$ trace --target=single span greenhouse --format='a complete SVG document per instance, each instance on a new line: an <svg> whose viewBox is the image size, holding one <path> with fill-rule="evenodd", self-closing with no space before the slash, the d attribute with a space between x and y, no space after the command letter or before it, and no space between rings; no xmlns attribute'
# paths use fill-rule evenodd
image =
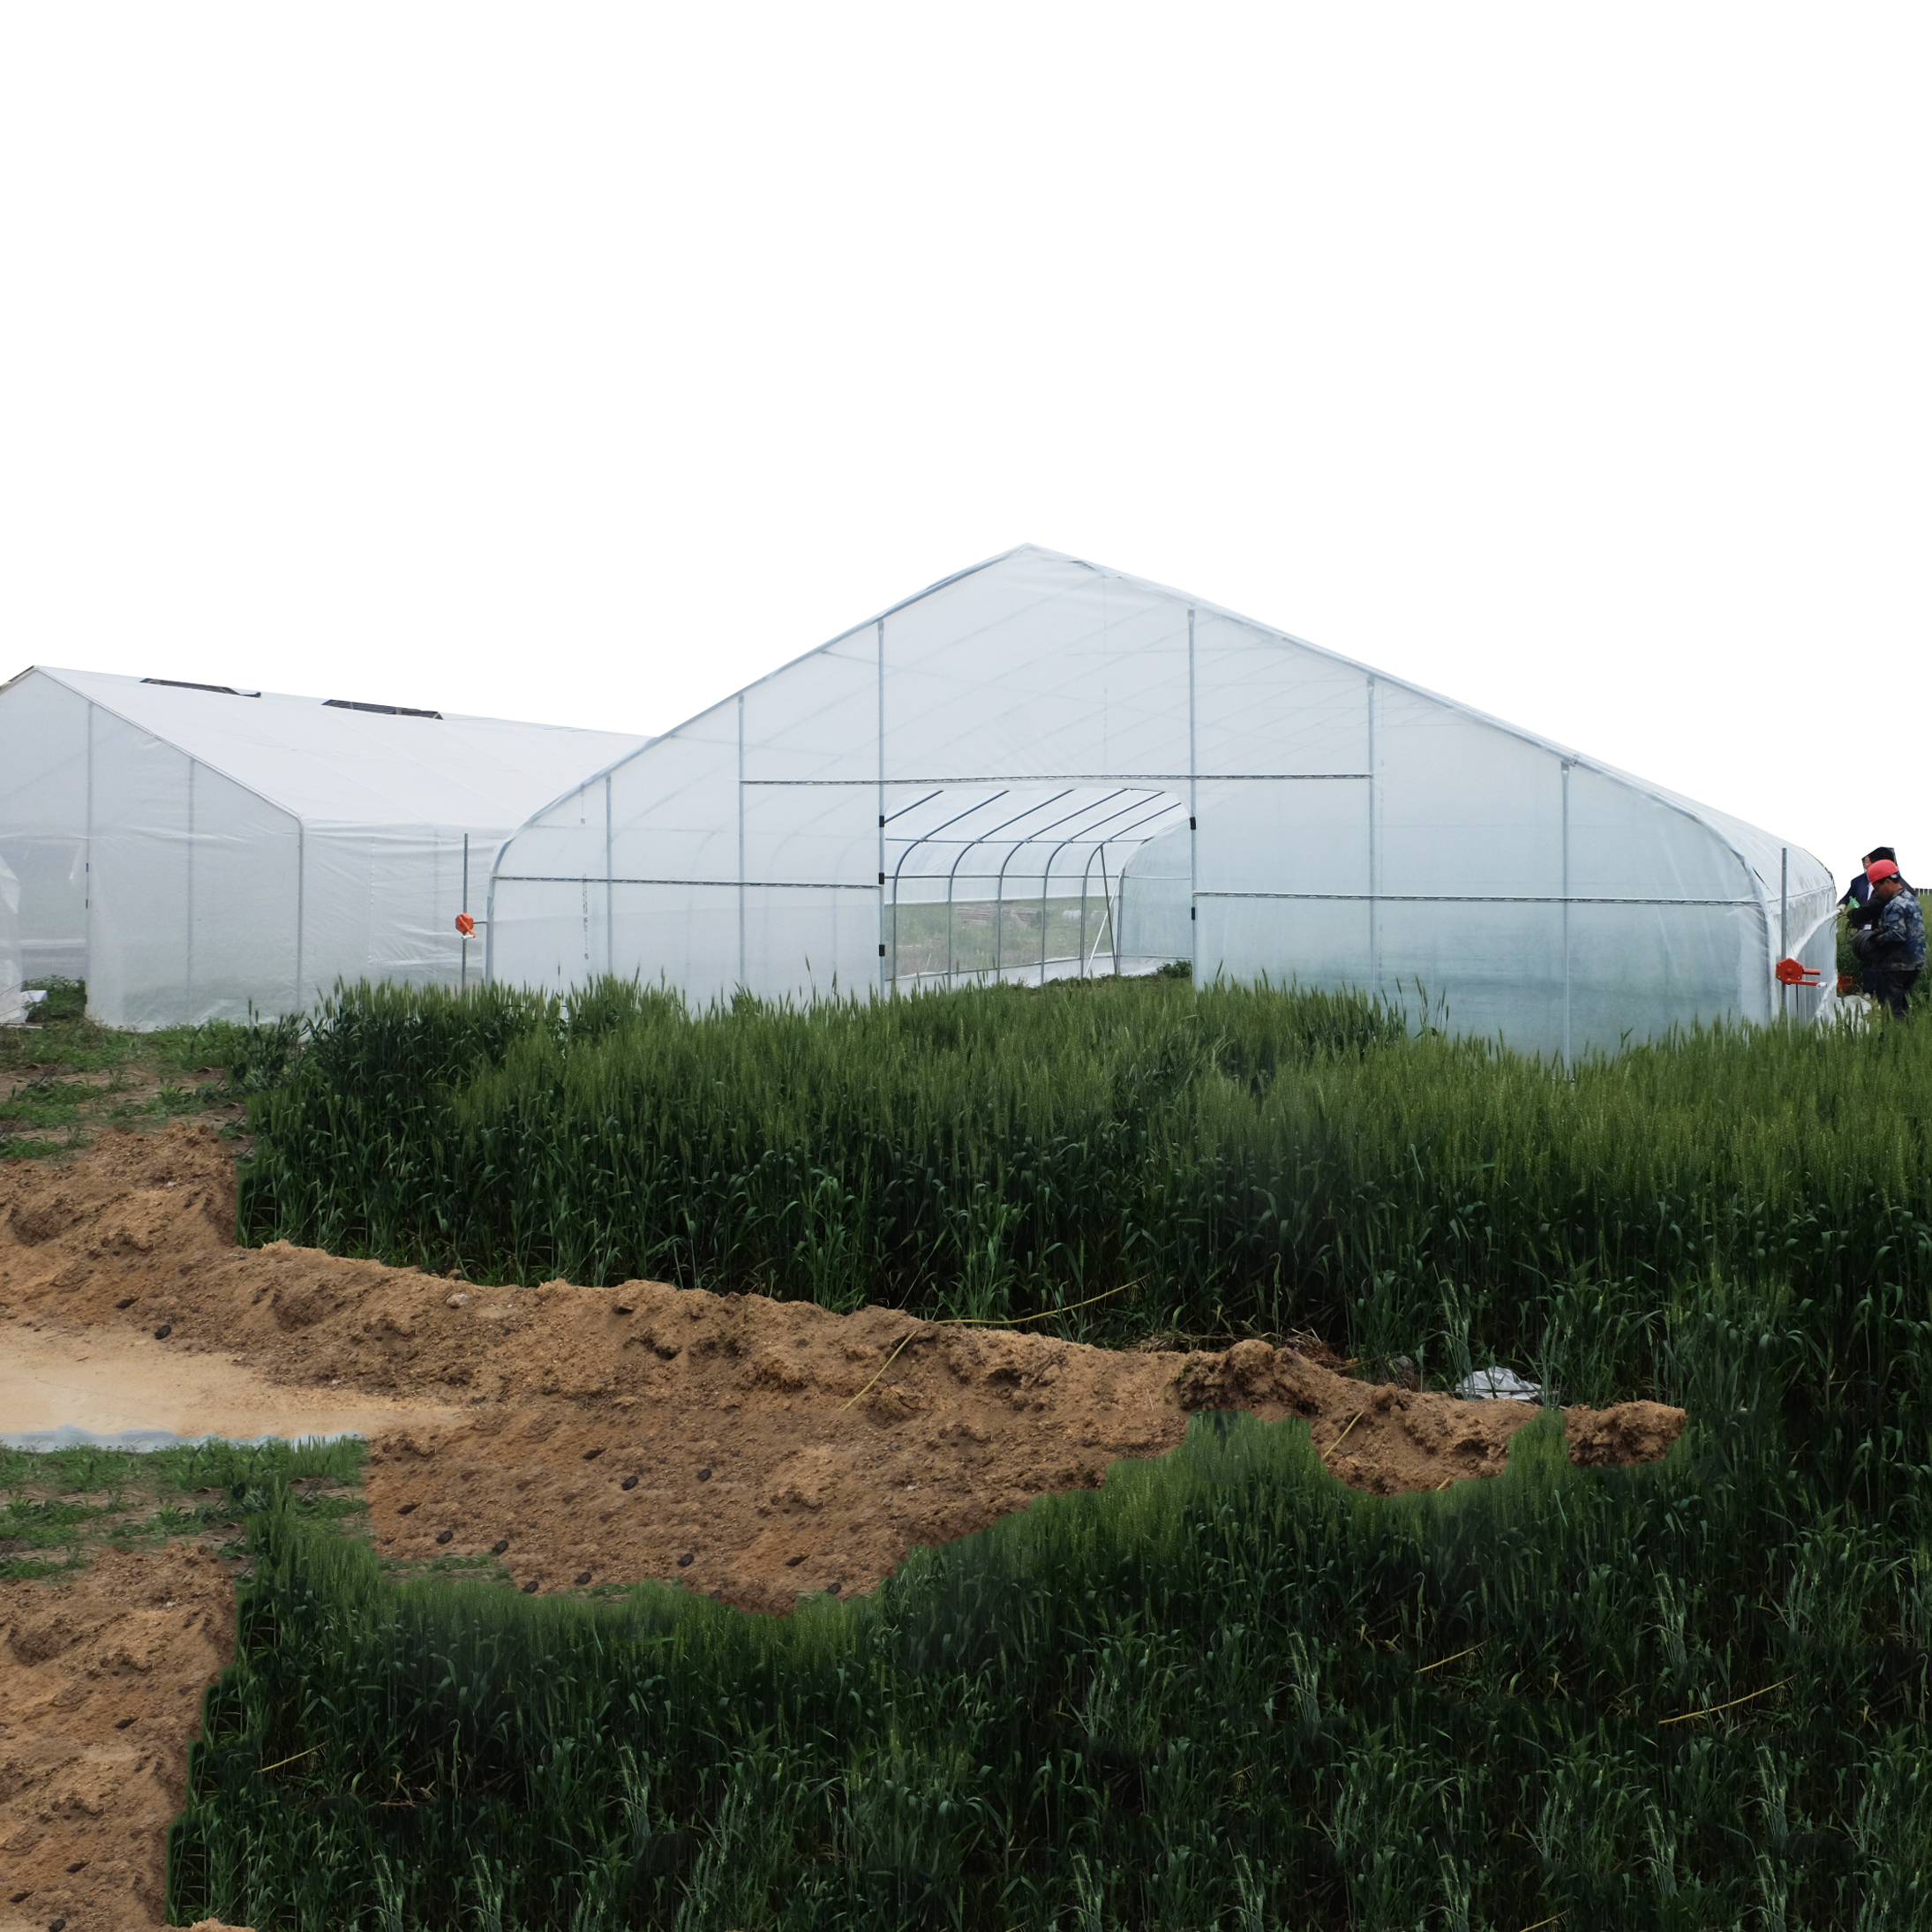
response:
<svg viewBox="0 0 1932 1932"><path fill-rule="evenodd" d="M1197 975L1374 989L1445 1016L1450 1027L1566 1056L1698 1020L1815 1014L1831 990L1781 987L1773 968L1788 953L1832 976L1834 887L1828 869L1796 846L1599 762L1183 593L1028 545L949 578L842 635L624 758L537 815L505 845L489 883L487 970L494 979L565 988L607 972L665 981L701 1004L743 988L763 996L896 993L932 987L1139 972L1184 960Z"/></svg>
<svg viewBox="0 0 1932 1932"><path fill-rule="evenodd" d="M0 688L0 859L18 878L19 947L26 976L86 978L90 1016L106 1024L140 1028L311 1009L342 977L457 985L481 974L481 947L457 932L456 915L482 900L498 846L522 821L584 778L648 742L635 735L459 717L350 700L319 700L157 680L34 667Z"/></svg>

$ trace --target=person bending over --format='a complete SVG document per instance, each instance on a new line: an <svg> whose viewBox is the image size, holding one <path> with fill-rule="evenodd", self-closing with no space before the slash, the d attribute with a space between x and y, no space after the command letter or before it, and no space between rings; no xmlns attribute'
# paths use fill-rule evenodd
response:
<svg viewBox="0 0 1932 1932"><path fill-rule="evenodd" d="M1868 923L1852 935L1852 944L1861 962L1863 989L1899 1019L1906 1017L1909 995L1926 963L1926 943L1922 914L1916 897L1906 885L1893 860L1875 860L1866 869L1871 890Z"/></svg>

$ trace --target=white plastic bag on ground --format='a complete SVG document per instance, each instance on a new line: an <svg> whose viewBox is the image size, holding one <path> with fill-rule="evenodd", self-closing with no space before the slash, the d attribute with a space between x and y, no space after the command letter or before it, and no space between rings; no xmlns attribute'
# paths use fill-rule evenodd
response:
<svg viewBox="0 0 1932 1932"><path fill-rule="evenodd" d="M1507 1368L1494 1366L1476 1372L1457 1384L1454 1393L1464 1400L1505 1399L1541 1403L1543 1392L1540 1385L1522 1379Z"/></svg>

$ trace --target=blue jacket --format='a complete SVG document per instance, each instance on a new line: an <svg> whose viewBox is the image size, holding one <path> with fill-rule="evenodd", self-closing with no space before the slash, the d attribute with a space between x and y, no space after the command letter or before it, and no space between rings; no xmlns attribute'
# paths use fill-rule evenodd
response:
<svg viewBox="0 0 1932 1932"><path fill-rule="evenodd" d="M1872 920L1864 930L1854 934L1853 943L1859 956L1871 965L1895 971L1923 969L1928 957L1923 917L1916 896L1907 888L1883 902L1876 901Z"/></svg>

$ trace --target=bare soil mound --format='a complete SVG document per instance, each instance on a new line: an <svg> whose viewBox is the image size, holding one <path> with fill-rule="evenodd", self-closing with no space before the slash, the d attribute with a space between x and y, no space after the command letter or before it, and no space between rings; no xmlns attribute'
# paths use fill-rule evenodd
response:
<svg viewBox="0 0 1932 1932"><path fill-rule="evenodd" d="M200 1695L233 1654L234 1597L228 1567L202 1548L177 1544L147 1554L113 1550L60 1583L0 1582L0 1932L37 1932L63 1917L72 1928L159 1926L165 1831L184 1800L187 1747L198 1729Z"/></svg>
<svg viewBox="0 0 1932 1932"><path fill-rule="evenodd" d="M408 1559L500 1554L518 1583L545 1590L661 1577L760 1611L786 1612L806 1590L868 1590L913 1548L966 1536L1041 1493L1097 1485L1109 1462L1171 1448L1197 1409L1246 1409L1268 1420L1298 1414L1342 1482L1381 1495L1496 1474L1534 1406L1368 1386L1298 1350L1248 1340L1221 1354L1115 1352L1016 1330L933 1323L878 1307L840 1317L811 1304L665 1286L488 1288L277 1243L256 1251L235 1247L233 1162L212 1131L184 1122L154 1138L109 1131L86 1156L58 1169L19 1162L0 1171L0 1314L49 1334L145 1336L159 1357L217 1356L256 1382L303 1390L311 1408L374 1394L456 1410L462 1419L376 1435L368 1494L384 1552ZM1593 1464L1656 1460L1682 1430L1682 1412L1642 1402L1568 1415L1572 1457Z"/></svg>

